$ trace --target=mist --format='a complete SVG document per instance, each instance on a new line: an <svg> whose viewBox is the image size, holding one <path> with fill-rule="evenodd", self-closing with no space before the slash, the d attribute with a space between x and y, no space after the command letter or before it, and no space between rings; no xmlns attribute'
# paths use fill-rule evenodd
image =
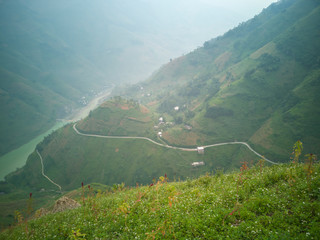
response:
<svg viewBox="0 0 320 240"><path fill-rule="evenodd" d="M173 1L129 0L67 0L46 1L42 0L2 0L0 4L0 73L2 77L0 87L6 94L1 95L1 111L2 113L0 131L1 138L0 155L9 152L52 127L57 119L65 118L97 96L103 90L119 84L134 83L147 79L151 74L169 61L188 53L201 46L207 41L222 34L258 13L273 1L238 1L178 0ZM19 130L23 126L23 131Z"/></svg>
<svg viewBox="0 0 320 240"><path fill-rule="evenodd" d="M64 61L72 55L88 61L92 66L96 81L101 82L101 77L106 82L118 83L123 82L134 82L142 80L149 76L152 72L171 59L187 53L200 46L206 41L223 33L257 14L273 1L254 1L250 0L244 1L211 1L203 0L149 1L145 0L131 1L127 0L117 1L105 1L101 0L91 1L81 0L61 1L45 1L35 0L30 2L22 1L27 18L40 24L39 28L32 31L42 30L43 26L48 36L40 40L44 45L52 41L59 46L62 45L64 51L68 51L68 55L56 56ZM70 73L75 66L70 68L70 72L65 71L59 76L73 78ZM40 51L46 54L46 49L40 47ZM82 73L87 78L92 74ZM75 61L70 60L70 65ZM34 35L38 32L30 33Z"/></svg>

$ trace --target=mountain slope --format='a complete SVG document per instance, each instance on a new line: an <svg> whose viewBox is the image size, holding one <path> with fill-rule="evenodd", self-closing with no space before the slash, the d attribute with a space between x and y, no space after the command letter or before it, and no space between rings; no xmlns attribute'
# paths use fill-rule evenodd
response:
<svg viewBox="0 0 320 240"><path fill-rule="evenodd" d="M306 56L303 49L297 50L294 57L281 47L282 42L296 42L291 40L300 37L299 31L305 31L303 37L314 52L320 52L319 42L314 39L318 33L319 2L311 1L305 4L300 0L275 3L253 19L228 32L223 36L206 43L203 47L164 66L148 81L130 87L125 93L129 96L138 98L145 106L118 98L106 103L77 125L81 133L121 136L146 137L170 145L190 148L217 143L238 141L247 142L259 153L276 162L288 161L293 143L298 139L304 142L306 152L319 152L320 132L318 118L320 108L317 100L319 87L319 67L317 61L310 65L302 56ZM209 149L202 155L163 148L146 141L129 139L103 139L77 135L72 126L67 126L44 141L38 148L43 156L48 175L56 179L58 184L67 189L75 187L82 181L109 184L124 182L129 185L148 182L150 178L157 177L165 172L177 177L196 176L207 171L211 172L219 168L227 170L240 166L242 161L255 161L260 159L245 147L237 145L220 147ZM42 178L40 171L34 174L33 169L40 168L38 156L33 154L24 168L8 176L7 181L18 185L23 181L25 186L41 188L46 180ZM194 172L190 163L204 160L205 165ZM250 42L256 35L255 44L239 48L237 42ZM103 163L98 175L93 170ZM74 166L84 171L73 170ZM133 167L126 170L125 166ZM279 23L274 29L275 22Z"/></svg>
<svg viewBox="0 0 320 240"><path fill-rule="evenodd" d="M319 215L320 207L318 190L320 186L319 164L310 165L313 172L305 172L309 165L299 164L285 164L268 168L257 165L249 168L244 164L240 172L235 172L231 174L221 174L212 176L208 174L197 179L183 182L168 182L171 176L161 177L149 186L142 186L129 189L122 185L114 186L112 191L95 193L95 186L78 189L81 197L77 200L82 204L80 208L59 213L49 214L34 220L22 222L15 227L4 231L0 235L0 239L7 239L74 238L94 239L98 238L117 239L148 239L152 238L167 239L197 238L212 239L222 238L241 239L316 239L320 233L318 228L320 221Z"/></svg>
<svg viewBox="0 0 320 240"><path fill-rule="evenodd" d="M177 179L196 176L216 170L217 167L229 169L233 166L239 166L241 161L247 158L254 159L259 159L245 147L237 145L225 146L209 149L202 156L195 151L185 151L167 148L143 139L111 139L78 135L71 124L48 136L37 148L41 154L44 162L44 170L48 176L65 190L70 190L77 187L82 182L98 182L109 185L123 182L127 185L133 186L138 183L143 184L149 183L153 178L157 178L165 173L169 174ZM166 144L156 133L160 130L154 129L155 119L147 108L136 103L123 100L115 99L105 103L99 108L92 112L89 117L77 123L76 128L82 133L97 134L101 136L118 136L147 137L159 143ZM7 183L33 189L55 189L57 188L42 176L39 156L34 152L28 159L26 166L19 170L6 176ZM240 157L236 163L230 163L225 157L229 158L236 152ZM190 164L199 161L205 161L206 165L196 169Z"/></svg>
<svg viewBox="0 0 320 240"><path fill-rule="evenodd" d="M193 132L207 136L200 144L233 140L248 141L259 151L273 159L286 160L290 152L284 152L280 149L288 149L298 139L302 139L308 147L307 151L316 152L320 143L320 124L315 120L319 118L319 76L320 62L318 57L320 52L319 35L319 22L320 10L318 1L281 1L272 5L256 17L228 32L222 36L207 42L202 47L187 55L175 60L162 68L148 80L119 93L138 99L146 104L156 101L158 105L158 111L169 114L174 118L179 115L183 123L193 126ZM179 114L172 110L175 106L184 106ZM146 93L153 93L149 97Z"/></svg>
<svg viewBox="0 0 320 240"><path fill-rule="evenodd" d="M300 138L304 144L303 154L311 152L319 155L320 132L319 127L319 58L319 2L313 1L289 0L274 4L253 19L232 30L220 37L207 42L200 48L165 65L148 80L118 91L129 98L137 99L140 104L133 100L124 100L117 97L91 113L88 118L77 123L78 130L82 133L119 136L143 136L164 144L189 148L223 142L243 141L249 143L256 151L277 162L289 162L293 142ZM196 177L206 172L229 171L240 166L243 161L256 163L259 159L245 147L238 145L222 146L206 149L204 154L176 150L163 147L141 139L111 139L80 135L69 125L57 131L43 141L37 148L43 157L45 173L65 190L69 190L78 187L81 182L98 182L110 185L124 182L132 187L137 183L147 184L165 173L174 178ZM29 158L26 166L7 176L2 187L6 193L22 187L25 191L56 190L58 188L41 175L41 166L39 156L34 152ZM205 166L193 167L192 162L205 162Z"/></svg>

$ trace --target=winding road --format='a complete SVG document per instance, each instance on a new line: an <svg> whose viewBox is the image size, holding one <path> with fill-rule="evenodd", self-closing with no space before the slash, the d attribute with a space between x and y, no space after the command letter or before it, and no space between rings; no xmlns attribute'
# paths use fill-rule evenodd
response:
<svg viewBox="0 0 320 240"><path fill-rule="evenodd" d="M48 176L44 174L44 169L43 160L41 155L37 149L36 151L40 159L42 168L42 175L46 178L52 183L57 186L60 190L61 191L62 189L60 185L51 180Z"/></svg>
<svg viewBox="0 0 320 240"><path fill-rule="evenodd" d="M105 138L110 139L138 139L145 140L162 147L179 150L184 151L190 151L188 152L194 151L198 151L198 149L196 148L186 148L176 147L159 143L151 139L144 137L140 137L120 136L108 136L93 134L89 134L81 133L76 127L76 122L73 126L74 131L79 135L89 137ZM227 142L223 143L219 143L210 145L202 146L204 149L214 147L226 145L243 145L245 146L256 155L268 162L272 164L279 164L279 163L274 162L266 158L252 149L252 148L248 143L244 142Z"/></svg>

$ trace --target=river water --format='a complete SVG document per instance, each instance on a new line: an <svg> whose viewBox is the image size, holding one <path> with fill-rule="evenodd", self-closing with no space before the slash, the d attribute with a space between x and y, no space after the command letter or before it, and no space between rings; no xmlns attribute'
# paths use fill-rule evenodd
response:
<svg viewBox="0 0 320 240"><path fill-rule="evenodd" d="M54 131L62 127L68 123L77 121L84 118L89 114L91 110L93 110L99 106L110 94L112 90L108 89L110 90L104 92L92 100L84 107L80 109L74 114L67 119L60 120L50 129L44 133L36 137L27 143L16 149L0 157L0 181L3 180L6 175L14 171L18 168L20 168L24 166L26 162L29 155L34 151L37 144L41 142L44 138Z"/></svg>

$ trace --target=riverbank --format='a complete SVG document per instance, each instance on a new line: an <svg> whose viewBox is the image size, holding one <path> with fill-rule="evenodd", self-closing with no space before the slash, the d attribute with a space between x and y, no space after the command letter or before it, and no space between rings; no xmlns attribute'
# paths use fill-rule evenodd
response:
<svg viewBox="0 0 320 240"><path fill-rule="evenodd" d="M54 131L58 129L71 122L75 122L80 120L86 117L90 112L96 108L105 100L111 95L112 89L109 89L90 101L87 105L82 108L76 110L73 114L69 116L65 119L59 119L54 126L45 132L39 135L27 143L12 151L0 157L0 181L4 180L4 177L8 174L14 171L18 168L20 168L24 166L26 162L28 157L34 150L38 143L39 143L47 136Z"/></svg>
<svg viewBox="0 0 320 240"><path fill-rule="evenodd" d="M61 121L71 122L75 122L80 120L88 116L90 112L91 111L95 109L105 100L109 97L111 93L113 88L112 88L108 90L107 90L104 92L103 92L95 98L90 101L87 105L77 110L71 115L64 120Z"/></svg>

